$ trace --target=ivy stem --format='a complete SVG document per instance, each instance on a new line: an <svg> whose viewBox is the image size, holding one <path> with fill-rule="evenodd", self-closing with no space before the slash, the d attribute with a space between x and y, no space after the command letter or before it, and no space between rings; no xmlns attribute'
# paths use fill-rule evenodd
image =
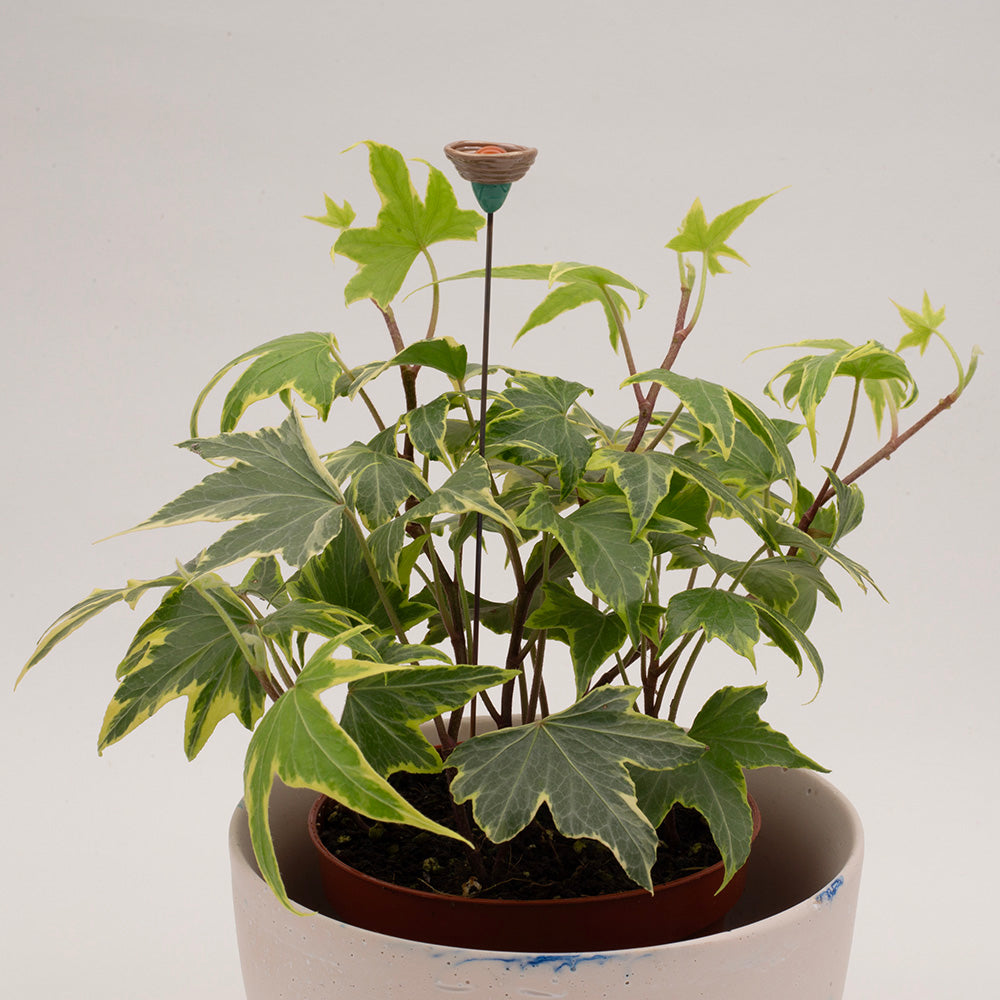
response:
<svg viewBox="0 0 1000 1000"><path fill-rule="evenodd" d="M427 262L433 284L432 297L432 305L428 328L425 339L431 339L435 336L440 304L440 297L439 280L436 268L428 251L424 248L422 252Z"/></svg>
<svg viewBox="0 0 1000 1000"><path fill-rule="evenodd" d="M702 631L697 643L686 664L670 704L668 721L675 722L677 717L680 702L697 658L707 639L706 633Z"/></svg>
<svg viewBox="0 0 1000 1000"><path fill-rule="evenodd" d="M841 480L844 485L849 486L880 462L889 459L898 448L936 417L951 407L958 398L960 390L956 389L944 397L930 410L906 430L894 436L883 446ZM821 508L835 493L828 481L824 488L817 494L815 501L801 519L797 527L806 532ZM790 555L794 555L794 550L790 550Z"/></svg>
<svg viewBox="0 0 1000 1000"><path fill-rule="evenodd" d="M373 402L364 388L360 388L358 393L374 420L379 431L385 430L385 425ZM336 350L331 347L331 355L343 371L351 377L354 378L354 369L346 365L342 358Z"/></svg>

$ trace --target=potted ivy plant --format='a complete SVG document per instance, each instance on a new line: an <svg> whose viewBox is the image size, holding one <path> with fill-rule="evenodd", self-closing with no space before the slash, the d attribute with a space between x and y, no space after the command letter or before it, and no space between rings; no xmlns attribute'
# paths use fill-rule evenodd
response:
<svg viewBox="0 0 1000 1000"><path fill-rule="evenodd" d="M184 447L211 464L208 476L136 527L149 528L200 521L232 522L208 548L155 578L95 591L60 617L41 638L21 677L66 636L107 607L159 591L159 604L140 626L116 670L120 683L101 725L99 749L109 748L174 698L187 697L184 751L196 757L220 721L232 713L250 732L243 805L233 821L240 866L235 892L292 911L333 907L327 923L359 936L332 965L376 940L413 967L416 947L449 949L448 967L490 954L499 974L526 973L529 954L596 955L662 945L699 958L723 916L739 897L756 833L779 820L804 811L777 804L777 784L824 801L812 832L842 829L860 842L854 815L818 773L825 769L763 720L764 685L723 686L698 707L684 698L707 643L720 642L751 663L766 642L821 683L825 664L808 634L820 598L837 605L840 580L874 588L868 572L841 548L864 514L859 480L958 399L975 373L939 331L945 315L925 294L920 309L897 308L904 328L895 350L878 341L804 340L764 390L782 415L683 367L683 345L701 325L708 287L740 254L729 245L733 234L771 195L755 198L709 219L696 199L667 248L677 256L679 299L673 331L640 344L629 321L648 293L611 269L577 263L491 267L441 279L430 252L441 240L475 240L487 219L459 202L444 172L430 164L422 197L400 152L370 141L364 145L381 207L373 226L359 225L349 203L328 198L320 222L338 231L332 254L357 265L345 288L346 305L368 310L383 339L342 345L331 333L304 332L271 339L221 366L196 399ZM603 311L620 388L635 401L625 422L607 423L590 410L586 385L510 363L485 364L474 337L467 345L438 332L447 280L536 282L543 292L514 340L580 306ZM523 146L467 142L447 148L463 176L488 163L473 188L489 219L535 156ZM837 382L851 386L851 404L818 483L801 482L794 451L803 432L812 456L821 455L816 412ZM918 394L905 354L942 343L956 369L955 387L916 420L903 419ZM297 795L295 839L315 841L332 899L320 904L283 842L289 788L323 796L312 807ZM565 932L571 911L625 898L638 907L638 929L622 936L624 910L582 920L596 932ZM865 398L889 440L869 457L852 457L850 443ZM429 300L427 325L403 330L394 307L416 287ZM275 996L279 986L250 986L279 965L256 938L244 950L269 971L246 974L250 996ZM252 428L253 404L275 396L288 408L280 425ZM228 378L218 432L202 433L202 407ZM844 880L835 870L805 892L811 905L834 899ZM703 880L708 916L672 926L696 906L685 892ZM498 662L480 663L480 627L498 636ZM286 940L317 929L314 916L291 915ZM385 917L368 908L367 887L393 894ZM536 918L509 906L526 898L541 906ZM395 384L402 406L387 407L385 384ZM780 995L766 972L760 996ZM748 791L760 771L760 810ZM661 902L680 884L681 903ZM489 927L476 936L477 908ZM398 922L412 908L413 931Z"/></svg>

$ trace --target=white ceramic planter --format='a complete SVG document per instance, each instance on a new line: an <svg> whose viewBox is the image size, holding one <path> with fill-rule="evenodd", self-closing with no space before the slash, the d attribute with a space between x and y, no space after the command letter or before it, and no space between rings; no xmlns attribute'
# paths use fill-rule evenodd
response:
<svg viewBox="0 0 1000 1000"><path fill-rule="evenodd" d="M315 795L312 791L277 786L271 798L272 829L283 876L293 899L313 912L295 916L278 903L256 870L243 804L234 813L229 833L237 930L247 1000L313 1000L354 997L416 1000L537 998L663 1000L838 1000L842 997L853 930L863 852L862 826L852 805L830 782L811 772L765 769L748 773L748 783L762 810L763 827L750 859L746 891L723 932L695 940L644 948L592 953L547 955L461 949L405 940L355 928L336 919L322 898L305 821Z"/></svg>

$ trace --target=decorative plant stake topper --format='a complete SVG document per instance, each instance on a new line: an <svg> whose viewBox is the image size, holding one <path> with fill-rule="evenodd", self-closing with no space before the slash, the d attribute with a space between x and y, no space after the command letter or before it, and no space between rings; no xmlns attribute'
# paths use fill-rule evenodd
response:
<svg viewBox="0 0 1000 1000"><path fill-rule="evenodd" d="M504 203L513 181L521 179L537 157L537 149L509 144L497 144L463 140L448 144L444 150L462 178L470 181L477 200L487 214L481 383L479 429L479 455L485 458L485 446L492 270L493 226L494 214ZM483 515L479 512L476 521L471 663L478 664L481 596ZM470 723L475 733L475 712L473 707Z"/></svg>

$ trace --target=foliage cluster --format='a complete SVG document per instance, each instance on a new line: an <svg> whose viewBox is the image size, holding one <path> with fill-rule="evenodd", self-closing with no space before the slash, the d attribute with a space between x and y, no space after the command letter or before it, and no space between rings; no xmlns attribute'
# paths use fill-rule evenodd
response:
<svg viewBox="0 0 1000 1000"><path fill-rule="evenodd" d="M710 220L696 200L667 248L677 256L680 291L675 325L646 371L634 359L630 309L643 307L647 293L610 269L570 262L495 268L494 278L539 282L545 293L514 339L582 305L602 310L636 413L616 427L587 410L587 387L555 375L495 365L480 449L480 369L463 344L436 334L443 288L429 249L444 240L475 240L485 219L460 207L446 176L430 164L423 196L397 150L369 141L369 173L382 203L373 226L357 226L351 205L327 199L321 222L339 231L332 253L358 265L345 288L346 302L374 307L389 352L348 362L334 334L308 332L279 337L241 355L215 373L195 404L187 448L215 467L204 479L137 527L148 528L199 521L232 522L206 550L161 577L94 592L59 618L41 640L25 671L68 634L105 608L162 589L162 599L137 632L116 672L120 682L100 730L100 750L115 743L173 699L188 698L183 747L192 759L228 714L252 731L245 767L245 794L254 846L264 875L286 903L266 817L273 778L319 790L366 816L461 837L420 815L386 781L395 771L437 772L443 760L419 727L432 720L447 759L455 808L499 844L521 831L545 801L562 834L604 842L636 884L649 888L658 826L675 802L704 813L731 876L748 856L751 823L744 771L769 765L821 768L760 718L764 686L723 687L695 712L686 730L678 724L680 703L705 644L717 639L754 664L756 647L767 642L822 681L823 660L807 634L820 597L838 605L831 568L863 588L873 586L867 571L840 549L864 513L858 479L957 399L975 371L976 356L965 367L940 332L943 309L898 310L906 329L895 351L876 341L808 340L766 387L766 394L802 419L773 416L738 392L674 369L683 345L700 321L709 280L739 256L728 240L768 196L746 202ZM815 494L800 482L790 444L804 428L816 453L816 410L838 380L854 388L845 433ZM900 415L917 401L917 388L902 352L925 349L933 338L944 343L957 368L957 387L905 429ZM412 340L400 331L394 307L418 259L430 269L428 325ZM372 434L320 454L306 427L354 401ZM866 396L889 441L848 473L843 469L860 401ZM471 585L477 524L490 550L504 553L508 574L479 600ZM251 405L279 396L289 413L278 427L238 429ZM229 375L218 435L200 436L197 423L204 402ZM368 391L376 380L399 380L404 404L399 415L384 415ZM507 643L502 664L478 663L479 621ZM723 519L743 525L744 547L720 550L713 529ZM497 726L459 743L460 725L479 709ZM570 672L576 698L567 706L549 705L549 690ZM347 685L339 720L323 698L336 685ZM221 571L249 562L233 583Z"/></svg>

